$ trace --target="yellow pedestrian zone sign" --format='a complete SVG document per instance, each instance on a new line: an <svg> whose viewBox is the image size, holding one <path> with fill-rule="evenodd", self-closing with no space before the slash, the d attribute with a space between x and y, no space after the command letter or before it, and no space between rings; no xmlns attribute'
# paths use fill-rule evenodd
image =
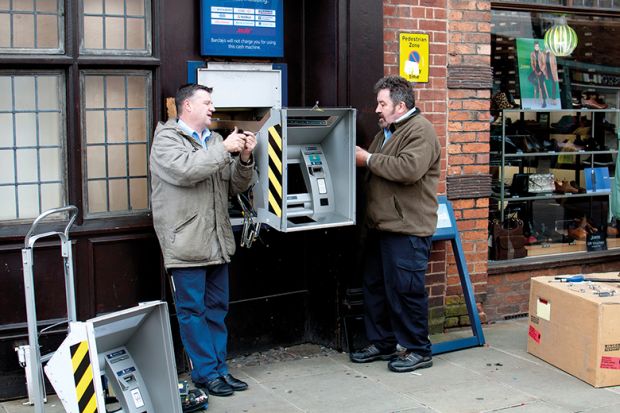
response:
<svg viewBox="0 0 620 413"><path fill-rule="evenodd" d="M400 64L400 76L411 82L417 82L419 83L428 82L429 70L429 34L404 33L400 33L399 41L400 47L400 56L399 60Z"/></svg>

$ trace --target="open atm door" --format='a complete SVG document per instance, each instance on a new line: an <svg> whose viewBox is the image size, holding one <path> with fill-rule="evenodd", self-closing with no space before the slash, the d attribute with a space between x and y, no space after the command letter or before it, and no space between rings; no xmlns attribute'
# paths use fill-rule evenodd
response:
<svg viewBox="0 0 620 413"><path fill-rule="evenodd" d="M355 223L355 110L350 108L335 108L318 110L290 108L272 111L281 115L274 114L272 118L281 120L281 124L266 125L260 132L260 143L256 149L259 181L254 190L255 204L260 221L279 231L288 232L351 225Z"/></svg>

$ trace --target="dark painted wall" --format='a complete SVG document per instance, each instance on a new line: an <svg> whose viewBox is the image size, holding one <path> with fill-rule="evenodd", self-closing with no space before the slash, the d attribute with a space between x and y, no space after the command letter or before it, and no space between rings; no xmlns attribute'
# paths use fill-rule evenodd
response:
<svg viewBox="0 0 620 413"><path fill-rule="evenodd" d="M342 338L339 328L339 317L344 290L361 285L358 263L361 249L357 226L344 228L289 234L263 230L262 239L249 250L239 249L231 266L231 306L229 318L231 354L308 341L340 347ZM365 145L376 130L372 86L383 73L382 2L375 0L285 0L285 57L272 61L288 65L288 101L290 107L313 106L317 99L321 106L350 106L358 109L357 141ZM158 245L148 215L84 221L80 219L70 233L74 246L74 270L79 320L135 305L139 302L170 297L168 280L162 269ZM154 50L161 63L153 60L146 64L154 68L155 119L166 119L164 97L173 96L178 86L187 82L187 61L204 59L200 56L199 0L188 2L154 1L154 8L161 13L155 23ZM20 226L0 226L0 290L9 292L0 303L0 399L25 395L23 371L12 348L26 337L26 323L21 255L24 236L30 225ZM62 264L58 243L51 242L35 249L35 265L38 321L66 317ZM80 206L80 162L69 161L69 174L72 179L72 201ZM43 353L56 349L66 332L60 327L57 333L42 335ZM78 126L69 129L70 140L69 153L80 153ZM172 321L175 343L180 349L174 316ZM67 71L69 80L73 69L69 64ZM363 210L363 203L358 203L358 211ZM75 113L80 113L76 102Z"/></svg>
<svg viewBox="0 0 620 413"><path fill-rule="evenodd" d="M262 240L250 249L239 249L231 266L231 307L228 319L231 354L299 342L311 341L338 346L342 345L338 317L344 289L361 284L357 263L359 244L357 227L284 234L273 231L262 231ZM288 107L313 106L317 100L322 107L350 106L358 109L358 142L365 144L376 131L373 85L383 72L382 1L370 0L355 1L321 0L307 1L285 0L285 56L280 59L235 59L235 61L268 61L288 64ZM199 2L195 0L194 9L182 8L171 2L164 2L161 79L163 96L173 96L177 86L186 82L186 61L205 59L200 56L198 10ZM206 57L206 60L229 61L233 59Z"/></svg>

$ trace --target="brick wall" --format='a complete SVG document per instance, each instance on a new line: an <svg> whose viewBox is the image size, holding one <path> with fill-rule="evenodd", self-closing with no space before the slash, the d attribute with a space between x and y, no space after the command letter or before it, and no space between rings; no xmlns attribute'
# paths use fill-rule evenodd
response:
<svg viewBox="0 0 620 413"><path fill-rule="evenodd" d="M520 316L526 314L528 310L530 283L530 278L538 276L545 276L568 275L607 272L617 272L620 267L620 260L616 257L603 260L597 263L586 263L561 266L561 262L542 269L507 272L489 275L487 289L488 294L484 307L488 321L497 321L513 316Z"/></svg>
<svg viewBox="0 0 620 413"><path fill-rule="evenodd" d="M451 198L446 183L448 177L487 176L489 156L489 107L491 79L490 60L490 1L440 0L384 0L384 56L385 74L399 74L399 36L400 32L429 34L430 61L429 82L416 84L416 104L434 125L442 147L442 174L438 190L440 194L447 194L452 201L470 274L478 302L484 302L487 290L487 239L488 193L474 198L460 197L456 199ZM447 327L469 324L467 312L463 302L456 263L449 242L439 242L434 245L429 265L427 284L430 295L430 322L432 333Z"/></svg>

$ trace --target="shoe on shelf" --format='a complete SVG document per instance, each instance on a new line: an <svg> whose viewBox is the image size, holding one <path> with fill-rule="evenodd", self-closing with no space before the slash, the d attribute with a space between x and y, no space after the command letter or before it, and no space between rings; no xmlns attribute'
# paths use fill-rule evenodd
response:
<svg viewBox="0 0 620 413"><path fill-rule="evenodd" d="M580 240L586 240L588 234L586 230L583 228L578 227L574 228L569 228L568 231L568 236L573 239Z"/></svg>
<svg viewBox="0 0 620 413"><path fill-rule="evenodd" d="M235 391L243 391L249 388L247 383L236 378L230 374L225 374L227 375L222 376L223 380Z"/></svg>
<svg viewBox="0 0 620 413"><path fill-rule="evenodd" d="M196 382L195 385L197 388L206 389L208 390L209 395L223 397L232 395L234 392L233 388L225 381L223 377L219 377L215 379L205 383L201 382Z"/></svg>
<svg viewBox="0 0 620 413"><path fill-rule="evenodd" d="M354 352L350 354L350 361L357 363L363 363L370 362L378 360L389 360L397 356L398 354L395 348L391 350L380 350L376 345L372 344L361 350Z"/></svg>
<svg viewBox="0 0 620 413"><path fill-rule="evenodd" d="M586 189L578 186L576 182L577 181L570 181L569 185L572 189L576 189L577 191L577 193L586 193Z"/></svg>
<svg viewBox="0 0 620 413"><path fill-rule="evenodd" d="M590 98L586 99L582 98L581 101L582 106L592 109L604 109L608 107L608 105L604 103L601 103L594 99L595 98Z"/></svg>
<svg viewBox="0 0 620 413"><path fill-rule="evenodd" d="M561 194L570 193L580 193L585 192L585 188L582 192L582 189L580 188L575 187L576 185L575 181L564 181L554 180L554 192Z"/></svg>
<svg viewBox="0 0 620 413"><path fill-rule="evenodd" d="M397 358L389 362L388 365L389 370L396 372L410 372L418 369L431 367L433 363L431 356L422 356L417 354L409 351L404 353Z"/></svg>

